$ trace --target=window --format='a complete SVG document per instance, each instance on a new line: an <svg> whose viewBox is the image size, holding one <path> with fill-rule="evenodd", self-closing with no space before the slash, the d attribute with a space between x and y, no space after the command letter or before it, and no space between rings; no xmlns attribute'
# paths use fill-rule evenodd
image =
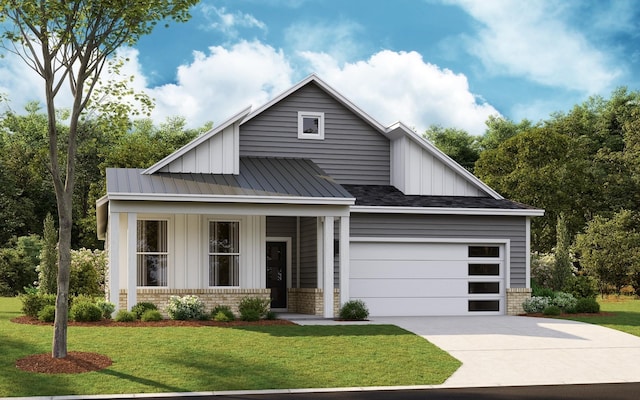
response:
<svg viewBox="0 0 640 400"><path fill-rule="evenodd" d="M300 111L298 114L298 139L309 139L324 140L324 113L320 112L306 112Z"/></svg>
<svg viewBox="0 0 640 400"><path fill-rule="evenodd" d="M471 276L500 276L500 264L469 264L468 269L468 274Z"/></svg>
<svg viewBox="0 0 640 400"><path fill-rule="evenodd" d="M239 243L239 222L215 221L209 221L209 286L239 286L239 258L240 254Z"/></svg>
<svg viewBox="0 0 640 400"><path fill-rule="evenodd" d="M500 253L499 246L469 246L468 251L468 256L471 258L496 258L500 257Z"/></svg>
<svg viewBox="0 0 640 400"><path fill-rule="evenodd" d="M499 292L500 286L499 282L468 282L468 294L498 294Z"/></svg>
<svg viewBox="0 0 640 400"><path fill-rule="evenodd" d="M165 220L139 220L137 223L137 286L167 286L168 237L168 222Z"/></svg>
<svg viewBox="0 0 640 400"><path fill-rule="evenodd" d="M469 300L468 305L468 312L484 312L493 311L495 312L500 311L499 307L500 301L498 300Z"/></svg>

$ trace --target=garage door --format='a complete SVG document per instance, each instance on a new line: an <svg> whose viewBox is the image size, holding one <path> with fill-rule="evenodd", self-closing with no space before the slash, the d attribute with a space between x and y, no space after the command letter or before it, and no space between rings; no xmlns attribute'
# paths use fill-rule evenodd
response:
<svg viewBox="0 0 640 400"><path fill-rule="evenodd" d="M476 243L418 243L396 242L352 242L350 249L350 298L365 300L371 316L469 315L477 314L504 314L505 301L504 245Z"/></svg>

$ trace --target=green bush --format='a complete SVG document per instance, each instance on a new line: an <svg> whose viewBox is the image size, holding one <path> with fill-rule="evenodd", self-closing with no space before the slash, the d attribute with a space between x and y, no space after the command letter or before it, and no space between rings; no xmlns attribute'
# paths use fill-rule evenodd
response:
<svg viewBox="0 0 640 400"><path fill-rule="evenodd" d="M31 293L24 294L19 297L22 303L22 312L26 315L30 317L37 318L39 313L45 306L50 305L55 306L56 295L50 294L42 294L30 292Z"/></svg>
<svg viewBox="0 0 640 400"><path fill-rule="evenodd" d="M102 313L102 317L105 319L111 319L112 315L115 310L115 304L112 303L105 300L96 300L96 305L101 309Z"/></svg>
<svg viewBox="0 0 640 400"><path fill-rule="evenodd" d="M95 303L86 301L84 302L74 301L69 312L69 318L74 321L79 322L91 322L100 321L102 318L102 311Z"/></svg>
<svg viewBox="0 0 640 400"><path fill-rule="evenodd" d="M365 304L363 300L351 300L343 304L339 311L339 318L346 320L367 320L369 313L368 309Z"/></svg>
<svg viewBox="0 0 640 400"><path fill-rule="evenodd" d="M272 311L268 311L265 316L265 319L268 320L277 320L278 318L278 316L276 312Z"/></svg>
<svg viewBox="0 0 640 400"><path fill-rule="evenodd" d="M592 277L584 275L580 275L573 278L570 283L566 289L567 291L577 298L596 298L598 293L597 283Z"/></svg>
<svg viewBox="0 0 640 400"><path fill-rule="evenodd" d="M136 314L132 312L122 309L117 312L115 319L116 322L131 322L136 321Z"/></svg>
<svg viewBox="0 0 640 400"><path fill-rule="evenodd" d="M555 305L565 312L569 312L575 309L576 303L577 305L577 300L572 294L563 292L557 292L554 297L551 301L551 305Z"/></svg>
<svg viewBox="0 0 640 400"><path fill-rule="evenodd" d="M533 296L530 298L525 300L522 305L525 312L528 313L539 313L544 311L544 309L551 305L551 298L544 296Z"/></svg>
<svg viewBox="0 0 640 400"><path fill-rule="evenodd" d="M140 320L144 322L155 321L161 321L163 318L160 312L156 309L148 309L141 315Z"/></svg>
<svg viewBox="0 0 640 400"><path fill-rule="evenodd" d="M238 309L240 314L240 318L245 321L253 321L258 320L264 317L269 309L270 301L271 300L257 297L246 297L241 300Z"/></svg>
<svg viewBox="0 0 640 400"><path fill-rule="evenodd" d="M575 308L575 313L598 313L600 310L600 304L593 298L587 297L589 298L582 298L578 299Z"/></svg>
<svg viewBox="0 0 640 400"><path fill-rule="evenodd" d="M201 319L205 316L204 309L204 303L196 296L192 295L188 295L183 297L175 296L170 296L166 310L170 318L174 320L184 320Z"/></svg>
<svg viewBox="0 0 640 400"><path fill-rule="evenodd" d="M557 316L561 314L562 312L561 308L555 305L550 305L543 310L543 314L545 315L552 316Z"/></svg>
<svg viewBox="0 0 640 400"><path fill-rule="evenodd" d="M24 236L13 239L7 244L8 247L0 249L0 296L15 296L22 292L24 287L31 285L36 281L38 276L36 271L41 245L41 239L36 235Z"/></svg>
<svg viewBox="0 0 640 400"><path fill-rule="evenodd" d="M532 297L540 297L553 298L555 295L553 290L549 288L538 286L534 287L532 287Z"/></svg>
<svg viewBox="0 0 640 400"><path fill-rule="evenodd" d="M45 322L54 322L55 318L55 312L56 308L55 305L47 305L39 311L38 316L38 320Z"/></svg>
<svg viewBox="0 0 640 400"><path fill-rule="evenodd" d="M211 318L216 321L221 322L227 322L235 320L235 314L231 311L230 307L223 305L217 305L211 312ZM223 314L221 315L218 314Z"/></svg>
<svg viewBox="0 0 640 400"><path fill-rule="evenodd" d="M133 306L131 310L132 312L136 314L137 319L141 319L142 316L146 311L151 310L157 310L157 306L155 304L148 302L139 302Z"/></svg>

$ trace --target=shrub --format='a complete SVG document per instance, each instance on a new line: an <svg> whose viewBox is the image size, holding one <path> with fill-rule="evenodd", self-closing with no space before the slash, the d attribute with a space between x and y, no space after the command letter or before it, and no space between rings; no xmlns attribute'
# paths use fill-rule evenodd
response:
<svg viewBox="0 0 640 400"><path fill-rule="evenodd" d="M533 286L535 287L532 287L532 297L540 297L553 298L554 296L554 292L552 289L544 287L537 286Z"/></svg>
<svg viewBox="0 0 640 400"><path fill-rule="evenodd" d="M159 321L163 319L163 318L160 312L156 309L148 309L141 315L140 320L144 322L155 321Z"/></svg>
<svg viewBox="0 0 640 400"><path fill-rule="evenodd" d="M339 318L347 320L366 320L369 314L369 311L365 304L363 300L351 300L343 304L339 311Z"/></svg>
<svg viewBox="0 0 640 400"><path fill-rule="evenodd" d="M268 311L265 316L265 319L268 320L277 320L278 318L278 316L276 312L272 311Z"/></svg>
<svg viewBox="0 0 640 400"><path fill-rule="evenodd" d="M142 316L146 311L151 310L157 310L157 306L155 304L148 302L139 302L133 306L131 310L134 314L136 314L137 319L141 319Z"/></svg>
<svg viewBox="0 0 640 400"><path fill-rule="evenodd" d="M595 298L589 298L582 298L578 299L575 308L575 313L598 313L600 310L600 305Z"/></svg>
<svg viewBox="0 0 640 400"><path fill-rule="evenodd" d="M19 296L22 303L22 310L24 314L30 317L37 318L39 313L45 306L50 305L55 306L56 296L51 294L42 294L30 292L30 293Z"/></svg>
<svg viewBox="0 0 640 400"><path fill-rule="evenodd" d="M71 258L69 292L72 295L82 295L97 296L104 295L104 285L106 266L107 265L106 252L101 250L92 250L83 248L71 251Z"/></svg>
<svg viewBox="0 0 640 400"><path fill-rule="evenodd" d="M211 316L214 321L221 322L229 322L233 320L227 315L227 314L222 311L218 311L218 312Z"/></svg>
<svg viewBox="0 0 640 400"><path fill-rule="evenodd" d="M264 317L269 309L270 301L271 300L257 297L244 297L240 302L238 309L240 314L240 318L245 321L255 321L260 319Z"/></svg>
<svg viewBox="0 0 640 400"><path fill-rule="evenodd" d="M551 301L551 305L554 305L560 308L560 309L568 312L574 310L577 302L577 300L572 294L563 292L557 292L555 296Z"/></svg>
<svg viewBox="0 0 640 400"><path fill-rule="evenodd" d="M74 302L69 312L69 316L71 320L78 322L93 322L98 321L102 319L102 311L95 303L86 301L84 302L74 301Z"/></svg>
<svg viewBox="0 0 640 400"><path fill-rule="evenodd" d="M235 314L231 311L230 307L223 305L217 305L211 312L211 318L216 321L221 322L227 322L235 320Z"/></svg>
<svg viewBox="0 0 640 400"><path fill-rule="evenodd" d="M596 298L598 291L596 280L591 277L586 275L579 275L573 278L571 282L567 289L567 291L577 298Z"/></svg>
<svg viewBox="0 0 640 400"><path fill-rule="evenodd" d="M55 312L56 308L55 305L47 305L38 312L38 320L45 322L54 322L55 318Z"/></svg>
<svg viewBox="0 0 640 400"><path fill-rule="evenodd" d="M7 247L0 249L0 296L15 296L22 292L24 287L34 284L37 279L36 267L38 264L38 256L40 252L41 242L40 238L36 235L18 237L11 240Z"/></svg>
<svg viewBox="0 0 640 400"><path fill-rule="evenodd" d="M115 319L115 321L120 322L132 322L136 320L136 316L135 313L122 309L117 312Z"/></svg>
<svg viewBox="0 0 640 400"><path fill-rule="evenodd" d="M112 303L105 300L96 300L96 305L101 309L102 313L102 317L105 319L111 319L112 315L115 310L115 304Z"/></svg>
<svg viewBox="0 0 640 400"><path fill-rule="evenodd" d="M543 310L543 314L546 315L551 316L555 316L560 315L562 311L561 308L555 305L550 305Z"/></svg>
<svg viewBox="0 0 640 400"><path fill-rule="evenodd" d="M196 296L192 295L188 295L183 297L175 296L170 296L166 310L170 318L176 320L180 320L199 319L203 318L204 312L204 303Z"/></svg>
<svg viewBox="0 0 640 400"><path fill-rule="evenodd" d="M544 311L544 309L550 305L550 297L533 296L530 298L525 300L522 305L525 312L528 313L539 313Z"/></svg>

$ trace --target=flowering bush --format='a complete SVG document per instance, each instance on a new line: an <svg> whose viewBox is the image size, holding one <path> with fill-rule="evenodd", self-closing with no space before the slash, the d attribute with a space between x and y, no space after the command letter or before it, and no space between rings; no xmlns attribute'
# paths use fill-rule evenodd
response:
<svg viewBox="0 0 640 400"><path fill-rule="evenodd" d="M166 310L167 313L171 319L176 320L203 319L204 314L204 303L196 296L192 295L188 295L183 297L175 296L170 296Z"/></svg>
<svg viewBox="0 0 640 400"><path fill-rule="evenodd" d="M552 300L547 297L534 296L525 300L522 305L525 312L528 313L538 313L543 312L545 308L547 308L550 304Z"/></svg>
<svg viewBox="0 0 640 400"><path fill-rule="evenodd" d="M106 270L107 262L106 252L101 250L92 250L83 248L78 250L72 250L71 254L70 287L69 291L71 295L84 295L95 296L104 295L105 274Z"/></svg>
<svg viewBox="0 0 640 400"><path fill-rule="evenodd" d="M572 294L563 292L557 292L551 302L551 304L556 306L565 311L570 312L574 311L577 303L577 300Z"/></svg>

